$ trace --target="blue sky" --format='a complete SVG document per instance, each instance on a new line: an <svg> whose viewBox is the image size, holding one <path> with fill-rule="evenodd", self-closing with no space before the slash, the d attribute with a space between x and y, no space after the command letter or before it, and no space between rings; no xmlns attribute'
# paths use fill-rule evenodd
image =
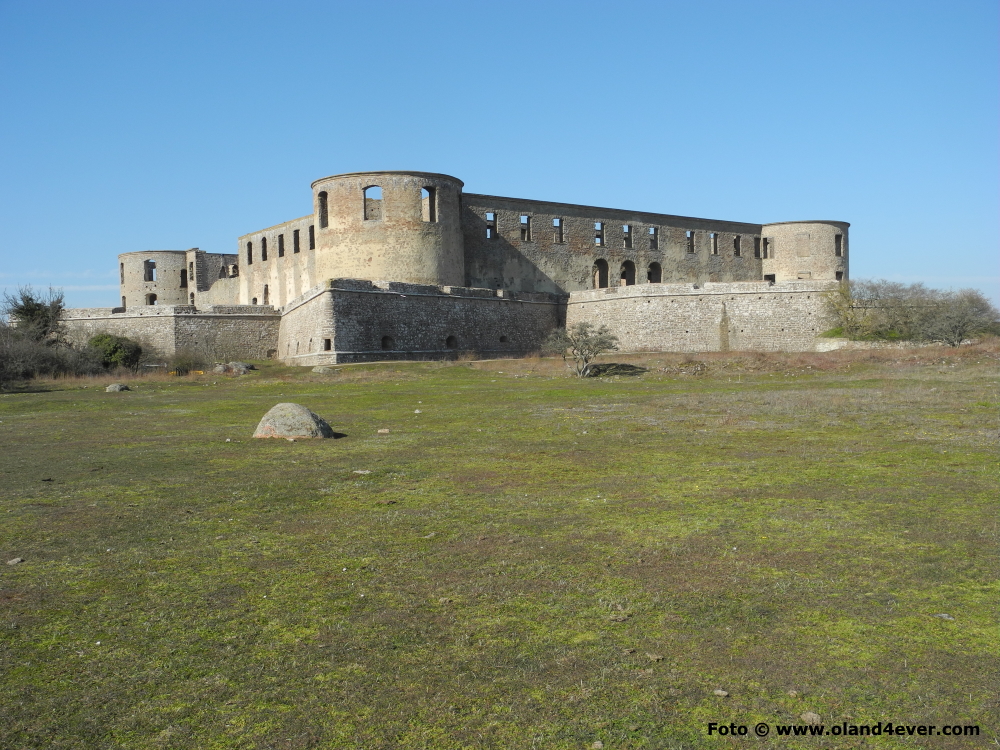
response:
<svg viewBox="0 0 1000 750"><path fill-rule="evenodd" d="M851 222L851 277L884 278L941 287L976 287L1000 301L998 250L998 5L992 0L940 2L471 2L187 2L45 2L0 0L0 96L4 106L0 122L0 286L62 287L71 307L116 304L116 254L135 250L200 248L235 253L237 235L309 213L311 180L339 172L410 168L454 174L473 192L754 222L835 218Z"/></svg>

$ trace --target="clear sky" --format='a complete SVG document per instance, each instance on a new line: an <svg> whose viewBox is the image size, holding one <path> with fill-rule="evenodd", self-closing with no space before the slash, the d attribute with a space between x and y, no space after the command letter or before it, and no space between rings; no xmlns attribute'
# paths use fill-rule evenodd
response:
<svg viewBox="0 0 1000 750"><path fill-rule="evenodd" d="M0 0L0 220L0 286L63 287L69 306L110 306L117 302L116 254L127 251L198 247L209 252L236 252L237 235L310 213L310 181L340 172L407 169L453 174L473 192L742 221L833 219L851 222L851 276L977 288L1000 300L998 237L998 4L993 0L879 2L875 0L608 2L401 2L149 0L123 2Z"/></svg>

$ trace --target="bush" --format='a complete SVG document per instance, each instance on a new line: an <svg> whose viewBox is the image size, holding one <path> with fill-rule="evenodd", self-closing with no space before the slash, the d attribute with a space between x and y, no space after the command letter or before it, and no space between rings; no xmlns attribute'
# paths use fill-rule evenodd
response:
<svg viewBox="0 0 1000 750"><path fill-rule="evenodd" d="M98 374L103 371L99 353L90 348L79 350L64 344L53 344L35 339L32 332L27 332L21 328L0 323L0 386L19 381L45 376Z"/></svg>
<svg viewBox="0 0 1000 750"><path fill-rule="evenodd" d="M618 339L604 324L597 328L588 322L579 322L570 329L553 331L545 343L544 349L560 353L565 361L569 356L573 359L576 376L582 378L592 375L592 360L601 353L618 350Z"/></svg>
<svg viewBox="0 0 1000 750"><path fill-rule="evenodd" d="M58 332L61 315L64 308L64 294L50 287L46 295L37 295L30 286L19 287L15 295L5 293L2 305L3 312L9 323L15 326L22 336L35 341L47 341L54 342L58 340Z"/></svg>
<svg viewBox="0 0 1000 750"><path fill-rule="evenodd" d="M135 371L138 367L143 351L141 346L130 339L106 333L101 333L91 338L88 342L89 346L100 353L103 365L106 369L125 368Z"/></svg>
<svg viewBox="0 0 1000 750"><path fill-rule="evenodd" d="M180 350L169 360L168 369L178 375L185 375L194 370L204 370L206 366L206 358L200 353L193 350Z"/></svg>

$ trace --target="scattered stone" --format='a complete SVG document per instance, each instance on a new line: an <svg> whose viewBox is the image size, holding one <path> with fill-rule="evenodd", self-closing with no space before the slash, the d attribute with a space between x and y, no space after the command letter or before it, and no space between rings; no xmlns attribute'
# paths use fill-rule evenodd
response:
<svg viewBox="0 0 1000 750"><path fill-rule="evenodd" d="M7 561L7 564L11 566L17 565L26 561L20 557L16 557Z"/></svg>
<svg viewBox="0 0 1000 750"><path fill-rule="evenodd" d="M327 366L317 366L311 369L313 373L324 374L331 374L337 372L337 369Z"/></svg>
<svg viewBox="0 0 1000 750"><path fill-rule="evenodd" d="M421 410L418 409L414 411L415 414L419 414L422 413Z"/></svg>
<svg viewBox="0 0 1000 750"><path fill-rule="evenodd" d="M628 730L632 732L638 731L639 730L639 726L634 724L632 724L628 726Z"/></svg>
<svg viewBox="0 0 1000 750"><path fill-rule="evenodd" d="M600 750L604 748L604 746L603 742L599 741L595 741L591 746L594 750Z"/></svg>
<svg viewBox="0 0 1000 750"><path fill-rule="evenodd" d="M949 614L944 613L940 613L933 616L941 619L951 621L956 619Z"/></svg>
<svg viewBox="0 0 1000 750"><path fill-rule="evenodd" d="M390 430L388 429L379 429L377 432L377 434L389 434Z"/></svg>
<svg viewBox="0 0 1000 750"><path fill-rule="evenodd" d="M381 500L377 501L379 504L388 505L396 504L397 500L388 499L386 500Z"/></svg>
<svg viewBox="0 0 1000 750"><path fill-rule="evenodd" d="M808 711L800 715L800 719L807 724L812 725L817 725L821 723L821 718L818 714Z"/></svg>
<svg viewBox="0 0 1000 750"><path fill-rule="evenodd" d="M790 690L789 692L788 690L788 696L793 698L798 697L798 692L794 690Z"/></svg>
<svg viewBox="0 0 1000 750"><path fill-rule="evenodd" d="M362 475L367 475L371 473L371 471L369 470L355 470L351 473Z"/></svg>
<svg viewBox="0 0 1000 750"><path fill-rule="evenodd" d="M120 383L114 383L109 385L105 389L106 392L120 392L132 390L127 385Z"/></svg>
<svg viewBox="0 0 1000 750"><path fill-rule="evenodd" d="M292 403L279 403L268 411L261 420L253 436L255 438L334 438L334 433L329 424L309 409L301 405Z"/></svg>
<svg viewBox="0 0 1000 750"><path fill-rule="evenodd" d="M246 375L249 371L258 369L254 365L241 362L217 363L212 371L214 373L232 375L237 376Z"/></svg>
<svg viewBox="0 0 1000 750"><path fill-rule="evenodd" d="M439 604L447 604L452 602L453 601L449 598L445 597L441 597L438 601Z"/></svg>
<svg viewBox="0 0 1000 750"><path fill-rule="evenodd" d="M622 651L626 654L632 654L636 653L636 649L632 648L626 648Z"/></svg>
<svg viewBox="0 0 1000 750"><path fill-rule="evenodd" d="M663 656L647 652L646 655L649 659L655 662L663 661Z"/></svg>
<svg viewBox="0 0 1000 750"><path fill-rule="evenodd" d="M726 691L721 689L717 689L713 691L713 694L719 697L728 697L729 693Z"/></svg>
<svg viewBox="0 0 1000 750"><path fill-rule="evenodd" d="M617 622L619 623L627 621L631 615L627 614L614 614L608 618L613 622Z"/></svg>

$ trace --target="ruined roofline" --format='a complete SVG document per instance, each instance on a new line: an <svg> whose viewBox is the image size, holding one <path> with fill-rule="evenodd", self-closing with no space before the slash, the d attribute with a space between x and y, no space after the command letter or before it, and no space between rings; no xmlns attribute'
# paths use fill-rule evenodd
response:
<svg viewBox="0 0 1000 750"><path fill-rule="evenodd" d="M824 224L838 226L844 228L849 228L851 223L835 220L800 220L796 221L766 222L763 227L790 224Z"/></svg>
<svg viewBox="0 0 1000 750"><path fill-rule="evenodd" d="M315 214L311 213L301 217L292 219L267 227L249 232L238 236L237 241L241 240L246 237L253 235L275 230L286 225L314 218Z"/></svg>
<svg viewBox="0 0 1000 750"><path fill-rule="evenodd" d="M598 215L615 215L641 218L644 222L648 219L657 219L646 223L675 225L680 226L690 226L692 222L715 225L720 224L734 225L743 228L749 233L760 233L765 224L735 221L723 219L714 219L666 214L653 212L622 209L521 198L469 193L463 193L463 199L472 199L485 202L500 201L521 205L528 204L558 208L572 209Z"/></svg>
<svg viewBox="0 0 1000 750"><path fill-rule="evenodd" d="M311 184L312 189L318 183L333 179L351 177L371 175L373 176L386 175L394 175L417 176L450 180L458 183L460 187L464 187L464 182L453 176L441 173L433 173L421 171L393 170L395 171L369 171L335 174L314 180Z"/></svg>

